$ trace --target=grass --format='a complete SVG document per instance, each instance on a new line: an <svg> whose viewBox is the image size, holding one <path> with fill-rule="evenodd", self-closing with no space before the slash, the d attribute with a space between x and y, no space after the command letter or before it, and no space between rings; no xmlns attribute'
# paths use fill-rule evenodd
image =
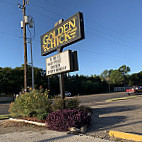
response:
<svg viewBox="0 0 142 142"><path fill-rule="evenodd" d="M6 114L4 115L0 115L0 120L7 119L11 117L11 115L10 114Z"/></svg>

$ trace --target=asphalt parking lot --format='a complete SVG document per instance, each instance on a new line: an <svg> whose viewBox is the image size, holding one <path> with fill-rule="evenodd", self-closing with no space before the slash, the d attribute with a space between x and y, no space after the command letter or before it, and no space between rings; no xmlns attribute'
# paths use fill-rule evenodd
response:
<svg viewBox="0 0 142 142"><path fill-rule="evenodd" d="M100 101L94 101L93 98L95 99L101 95L100 93L97 97L96 95L83 96L83 97L86 101L88 96L89 98L87 99L92 101L82 103L80 104L85 105L91 107L93 110L92 121L90 126L87 132L87 135L96 136L94 137L98 136L104 138L105 138L105 133L111 130L113 130L130 133L135 134L142 135L142 96L137 96L133 98L129 98L122 100L118 100L107 102L105 98L101 102L99 98L98 100ZM9 107L9 104L0 104L0 114L5 114L9 113L7 111ZM108 94L103 94L103 96L107 95ZM106 98L110 99L108 98L111 98L107 96Z"/></svg>
<svg viewBox="0 0 142 142"><path fill-rule="evenodd" d="M0 115L8 114L9 112L8 113L10 103L0 103Z"/></svg>
<svg viewBox="0 0 142 142"><path fill-rule="evenodd" d="M114 101L108 103L104 102L105 103L95 104L93 106L93 103L89 105L93 108L93 110L92 123L90 128L87 133L92 135L96 133L97 132L102 132L112 130L120 131L129 133L142 135L142 96L137 96L137 97L129 99L124 100L120 100Z"/></svg>

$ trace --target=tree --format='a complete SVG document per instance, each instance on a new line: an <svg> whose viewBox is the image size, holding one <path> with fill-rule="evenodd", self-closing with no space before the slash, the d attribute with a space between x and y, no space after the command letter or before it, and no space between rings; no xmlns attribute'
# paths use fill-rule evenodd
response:
<svg viewBox="0 0 142 142"><path fill-rule="evenodd" d="M117 70L120 71L124 78L123 84L124 86L129 84L128 83L127 73L130 72L130 67L129 67L125 65L122 66Z"/></svg>
<svg viewBox="0 0 142 142"><path fill-rule="evenodd" d="M130 67L129 67L125 65L122 66L117 70L121 72L124 77L129 71L130 73Z"/></svg>
<svg viewBox="0 0 142 142"><path fill-rule="evenodd" d="M101 77L106 80L107 80L107 79L109 76L109 71L108 70L104 70L101 74Z"/></svg>
<svg viewBox="0 0 142 142"><path fill-rule="evenodd" d="M105 70L102 72L100 78L101 76L102 81L106 81L108 85L108 90L110 93L111 88L110 84L111 80L110 81L110 76L113 71L112 69L108 70Z"/></svg>
<svg viewBox="0 0 142 142"><path fill-rule="evenodd" d="M110 79L113 85L121 85L123 83L124 79L124 78L120 71L116 70L115 70L111 73L110 78Z"/></svg>

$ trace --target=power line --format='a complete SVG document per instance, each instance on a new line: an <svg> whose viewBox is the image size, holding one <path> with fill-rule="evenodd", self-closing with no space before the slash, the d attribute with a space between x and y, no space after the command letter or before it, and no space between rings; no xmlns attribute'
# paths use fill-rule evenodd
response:
<svg viewBox="0 0 142 142"><path fill-rule="evenodd" d="M19 38L23 38L20 36L16 35L12 33L4 32L0 32L0 34L6 34L8 37L9 35L12 36Z"/></svg>
<svg viewBox="0 0 142 142"><path fill-rule="evenodd" d="M9 5L13 7L13 6L17 6L12 2L11 1L9 2L2 0L0 1L2 2Z"/></svg>
<svg viewBox="0 0 142 142"><path fill-rule="evenodd" d="M108 38L108 36L110 37L111 37L117 40L117 37L114 37L116 36L105 32L103 32L99 30L98 31L101 33L103 33L103 36L107 36L107 37L105 38ZM111 39L108 39L109 40L113 42L119 42L119 44L124 44L125 41L125 44L131 44L127 42L129 41L126 42L124 39L119 39L118 37L119 41L115 41ZM40 5L36 4L36 6L46 10L50 11L51 14L53 12L48 9L43 7L44 6L41 7ZM49 19L53 19L55 18L51 17L47 14L43 13L40 11L40 12L36 10L36 11L38 14L41 13L49 17L51 18ZM121 58L123 57L115 56L111 54L107 55L109 54L104 54L103 55L112 56L114 57ZM89 25L87 23L87 27L92 29L92 28L92 26L95 26L93 25L91 25L92 23ZM94 31L91 35L90 33L89 36L94 36L92 37L96 36L98 36L94 34ZM102 55L102 52L101 54L100 52L99 54L98 51L96 54L98 54ZM40 41L37 40L35 41L40 43ZM95 33L96 31L96 30L98 29L94 28L93 29L95 29ZM91 53L93 52L91 51L87 51ZM131 47L133 49L136 47ZM56 14L60 15L57 13L56 13ZM86 31L89 32L91 31Z"/></svg>
<svg viewBox="0 0 142 142"><path fill-rule="evenodd" d="M124 48L129 48L130 50L130 48L138 52L140 51L138 50L142 50L141 48L138 48L131 45L128 44L130 43L125 43L119 40L116 40L110 39L108 38L111 37L106 34L105 34L101 35L103 34L98 35L97 33L97 36L94 32L88 31L89 35L88 36L94 37L94 36L98 38L99 37L100 37L107 40L107 41L111 41L112 43L116 43L122 45L124 45L123 49Z"/></svg>
<svg viewBox="0 0 142 142"><path fill-rule="evenodd" d="M112 37L116 39L120 40L126 43L127 42L127 44L135 44L136 46L142 46L135 43L132 43L132 40L131 41L128 41L125 39L124 38L118 37L118 35L114 35L112 33L110 34L110 33L107 33L103 31L100 31L100 32L109 35L110 37ZM89 23L89 24L87 24L88 27L90 26L92 28L90 25L92 24L93 27L94 29L94 23L92 22ZM97 22L94 22L97 23L97 24L102 25L104 26L102 23L101 24ZM55 7L57 8L57 6L56 3L54 3ZM108 28L105 26L105 28L109 29L110 32L110 28ZM90 22L91 20L88 18L87 22L89 20ZM141 49L141 48L136 48L134 47L135 49ZM61 4L60 6L61 8L60 8L62 10ZM67 11L69 11L69 9L66 9ZM46 10L44 7L41 7ZM58 7L59 7L59 4L58 4ZM59 15L58 13L57 13ZM90 24L90 23L92 23ZM99 30L97 29L99 31ZM48 9L49 10L49 9ZM92 24L93 23L93 24ZM89 25L89 26L88 26ZM112 30L111 31L112 31ZM114 31L113 31L114 32ZM118 32L117 32L118 33Z"/></svg>
<svg viewBox="0 0 142 142"><path fill-rule="evenodd" d="M142 45L138 45L135 43L130 42L132 41L128 41L122 38L118 37L116 36L118 35L114 35L110 33L107 33L103 31L96 29L98 28L92 27L90 25L86 25L91 29L94 29L96 33L97 31L103 34L113 38L117 40L119 40L119 42L122 42L129 45L133 45L132 44L136 46L142 46ZM140 49L142 48L138 48L132 47L135 49Z"/></svg>
<svg viewBox="0 0 142 142"><path fill-rule="evenodd" d="M93 29L97 30L102 33L111 37L117 40L119 40L119 42L122 41L120 42L125 42L125 44L128 43L126 44L130 44L131 41L127 41L119 37L118 37L115 35L108 33L107 33L103 31L98 30L97 28L95 29L93 24L92 28L91 25L92 24L86 24L87 26L88 27L92 29L93 27ZM37 6L41 8L49 11L49 9L42 7L41 6L36 4ZM138 49L142 49L140 48L131 47L129 48ZM54 12L54 13L59 15L59 14ZM49 17L49 15L48 15L44 13L46 15ZM52 20L53 18L50 17ZM132 44L134 44L133 42ZM138 46L137 44L136 46ZM51 12L52 12L52 11L51 10Z"/></svg>
<svg viewBox="0 0 142 142"><path fill-rule="evenodd" d="M37 4L34 4L35 6L41 9L43 9L50 13L53 13L51 14L62 16L62 15L52 10L39 5L40 4L35 3Z"/></svg>

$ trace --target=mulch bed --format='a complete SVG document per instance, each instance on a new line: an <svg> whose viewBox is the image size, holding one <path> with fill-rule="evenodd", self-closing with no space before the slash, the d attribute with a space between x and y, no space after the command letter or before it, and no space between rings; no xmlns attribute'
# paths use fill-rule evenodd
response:
<svg viewBox="0 0 142 142"><path fill-rule="evenodd" d="M17 127L22 126L29 126L30 124L25 123L21 122L17 122L8 120L3 120L5 121L0 122L0 126L4 127L8 127L19 126Z"/></svg>

